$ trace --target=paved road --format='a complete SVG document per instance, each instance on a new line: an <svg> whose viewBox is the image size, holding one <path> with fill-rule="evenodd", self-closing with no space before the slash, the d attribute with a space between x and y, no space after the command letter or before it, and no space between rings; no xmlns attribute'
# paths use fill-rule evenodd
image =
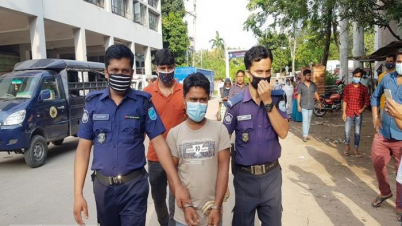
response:
<svg viewBox="0 0 402 226"><path fill-rule="evenodd" d="M366 156L360 159L342 157L342 146L314 139L306 143L302 142L299 135L301 124L292 123L292 129L287 138L281 143L284 149L280 160L283 172L283 225L351 225L356 226L367 225L371 226L382 225L400 225L396 222L393 210L393 201L389 200L380 208L374 209L370 207L370 202L375 196L377 191L376 182L369 157L368 147L361 152ZM76 225L72 214L73 198L73 167L75 150L78 140L74 138L68 138L64 145L57 147L50 145L48 157L46 164L40 168L32 169L25 165L23 155L0 153L0 226L7 225ZM85 184L84 194L87 200L89 208L89 218L86 225L96 225L96 211L91 182L88 178ZM231 224L231 210L234 204L233 197L234 192L231 175L229 186L232 195L228 202L224 204L224 226ZM158 226L151 197L148 201L147 226ZM216 112L217 104L216 100L212 100L209 105L207 117L213 118ZM312 128L312 136L321 135L319 125ZM395 179L390 176L391 184L395 184ZM327 130L338 128L327 126Z"/></svg>

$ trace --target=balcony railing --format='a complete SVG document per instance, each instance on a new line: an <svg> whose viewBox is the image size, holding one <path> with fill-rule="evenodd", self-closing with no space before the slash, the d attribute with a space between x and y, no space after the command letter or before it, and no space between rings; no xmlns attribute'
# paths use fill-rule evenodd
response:
<svg viewBox="0 0 402 226"><path fill-rule="evenodd" d="M104 0L83 0L90 3L91 3L100 7L104 8Z"/></svg>

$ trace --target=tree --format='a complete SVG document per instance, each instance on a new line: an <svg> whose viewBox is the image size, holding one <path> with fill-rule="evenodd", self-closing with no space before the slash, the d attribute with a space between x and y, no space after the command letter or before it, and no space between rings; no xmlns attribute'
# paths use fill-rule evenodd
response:
<svg viewBox="0 0 402 226"><path fill-rule="evenodd" d="M262 36L259 40L259 44L271 50L274 57L274 59L272 65L273 71L279 71L281 74L285 66L289 65L291 59L288 39L285 34L281 33L274 33L268 32Z"/></svg>
<svg viewBox="0 0 402 226"><path fill-rule="evenodd" d="M294 33L297 28L305 29L308 26L312 31L316 31L320 33L320 39L325 38L324 47L321 62L325 66L329 56L332 31L335 26L336 28L336 12L337 0L316 0L312 1L298 0L250 0L248 7L250 11L255 11L248 18L245 24L245 29L250 30L258 37L261 37L266 31L260 29L267 26L266 21L273 17L273 22L269 24L267 30L274 32L279 29L284 30L289 29L285 32Z"/></svg>
<svg viewBox="0 0 402 226"><path fill-rule="evenodd" d="M225 49L225 41L220 36L218 31L216 31L216 35L215 39L212 39L208 42L212 43L212 49L217 49L219 51L224 51Z"/></svg>
<svg viewBox="0 0 402 226"><path fill-rule="evenodd" d="M349 20L357 22L364 27L373 27L375 24L381 28L387 28L390 32L396 39L401 40L401 37L395 33L390 26L391 21L395 21L398 26L402 28L402 2L398 0L340 0L340 2L346 10L340 14L341 18L348 18Z"/></svg>
<svg viewBox="0 0 402 226"><path fill-rule="evenodd" d="M188 36L188 32L187 25L183 19L186 13L183 0L162 0L161 4L162 10L162 24L163 44L163 48L167 48L171 49L174 54L177 65L185 65L186 61L186 56L187 52L190 42Z"/></svg>
<svg viewBox="0 0 402 226"><path fill-rule="evenodd" d="M175 57L176 65L180 66L181 65L185 65L186 61L186 55L190 42L187 33L187 26L184 22L180 15L170 12L168 16L164 16L162 19L163 47L171 49Z"/></svg>
<svg viewBox="0 0 402 226"><path fill-rule="evenodd" d="M183 0L162 0L161 3L162 12L162 16L167 16L172 12L173 12L178 15L182 18L185 16L186 12Z"/></svg>

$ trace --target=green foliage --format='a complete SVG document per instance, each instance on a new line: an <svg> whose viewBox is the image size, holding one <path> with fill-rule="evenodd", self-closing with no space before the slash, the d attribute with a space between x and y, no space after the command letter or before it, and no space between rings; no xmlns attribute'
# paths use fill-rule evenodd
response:
<svg viewBox="0 0 402 226"><path fill-rule="evenodd" d="M174 13L182 18L184 17L186 13L184 4L183 0L162 0L161 3L162 12L162 16L168 16L171 12L175 12Z"/></svg>
<svg viewBox="0 0 402 226"><path fill-rule="evenodd" d="M333 74L327 71L325 71L325 79L324 81L325 85L335 85L335 83L338 78L339 77L335 74Z"/></svg>
<svg viewBox="0 0 402 226"><path fill-rule="evenodd" d="M398 40L402 40L389 26L392 21L395 21L398 26L402 28L402 2L398 0L339 0L340 4L345 8L344 12L340 14L341 18L347 18L351 21L357 22L364 27L372 27L377 24L380 28L387 28Z"/></svg>
<svg viewBox="0 0 402 226"><path fill-rule="evenodd" d="M259 44L271 50L274 58L272 65L273 71L276 72L280 72L284 71L285 66L287 66L291 65L291 58L289 46L288 37L283 33L274 33L268 32L259 38Z"/></svg>
<svg viewBox="0 0 402 226"><path fill-rule="evenodd" d="M180 15L172 12L166 16L162 17L162 23L163 43L163 47L171 49L175 56L176 65L181 66L185 65L186 61L186 53L190 43L189 39L187 35L187 26Z"/></svg>

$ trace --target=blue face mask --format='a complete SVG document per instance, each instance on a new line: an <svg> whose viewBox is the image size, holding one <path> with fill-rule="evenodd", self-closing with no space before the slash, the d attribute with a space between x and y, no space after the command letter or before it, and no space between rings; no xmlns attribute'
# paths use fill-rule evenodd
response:
<svg viewBox="0 0 402 226"><path fill-rule="evenodd" d="M362 78L358 78L354 77L353 79L353 83L357 84L360 83L361 79Z"/></svg>
<svg viewBox="0 0 402 226"><path fill-rule="evenodd" d="M396 64L395 68L397 73L399 74L397 75L402 75L402 63L396 63Z"/></svg>
<svg viewBox="0 0 402 226"><path fill-rule="evenodd" d="M190 119L196 122L200 122L204 119L207 109L208 104L205 104L197 102L186 102L187 106L186 110L188 115Z"/></svg>

